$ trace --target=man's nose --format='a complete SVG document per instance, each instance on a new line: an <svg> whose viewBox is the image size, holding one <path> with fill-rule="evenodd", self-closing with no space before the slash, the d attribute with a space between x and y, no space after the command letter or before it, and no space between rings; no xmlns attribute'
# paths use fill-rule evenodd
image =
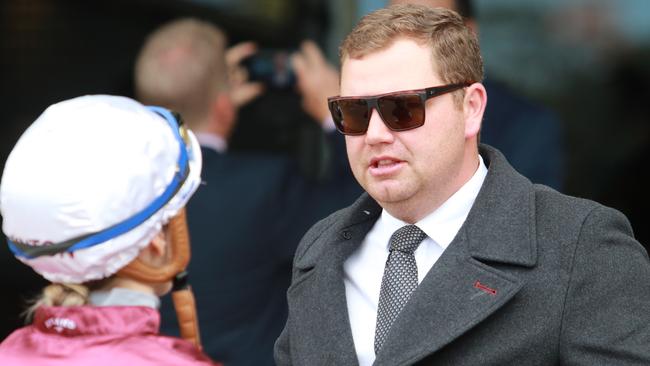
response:
<svg viewBox="0 0 650 366"><path fill-rule="evenodd" d="M367 131L366 132L366 143L369 145L373 145L381 143L391 143L394 138L393 131L389 129L382 119L377 110L373 108L371 112L371 115Z"/></svg>

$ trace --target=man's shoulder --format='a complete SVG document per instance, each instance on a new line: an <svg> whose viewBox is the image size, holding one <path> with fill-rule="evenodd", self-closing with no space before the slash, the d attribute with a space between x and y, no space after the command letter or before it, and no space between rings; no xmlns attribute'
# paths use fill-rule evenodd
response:
<svg viewBox="0 0 650 366"><path fill-rule="evenodd" d="M604 206L592 200L569 195L560 192L547 186L540 184L533 184L533 188L534 192L537 212L548 213L552 214L565 211L573 214L584 215L596 208Z"/></svg>
<svg viewBox="0 0 650 366"><path fill-rule="evenodd" d="M294 266L303 267L314 263L326 245L338 235L342 233L343 229L360 221L375 218L382 209L367 193L363 193L354 203L347 207L338 210L314 224L304 235L299 244L294 257Z"/></svg>
<svg viewBox="0 0 650 366"><path fill-rule="evenodd" d="M501 229L512 228L512 220L516 220L521 224L521 228L534 227L538 235L544 233L551 234L558 233L566 235L572 233L577 236L585 223L589 224L592 220L602 217L606 219L622 220L627 223L625 216L616 210L591 200L563 194L545 185L535 184L515 171L499 151L486 145L481 145L481 154L489 168L489 172L481 192L476 202L477 210L483 212L498 212L501 216L510 218L509 226ZM498 220L487 220L496 225L500 224Z"/></svg>
<svg viewBox="0 0 650 366"><path fill-rule="evenodd" d="M551 233L560 233L573 239L574 242L578 242L585 237L598 232L599 236L608 235L616 232L630 239L634 238L633 230L626 216L618 210L589 199L581 198L560 193L548 187L541 185L534 185L535 197L535 213L537 224L538 234L547 235Z"/></svg>
<svg viewBox="0 0 650 366"><path fill-rule="evenodd" d="M241 170L239 169L248 170L255 168L270 169L285 169L294 163L293 159L287 154L267 152L251 151L244 150L223 152L218 152L213 149L202 147L201 149L204 165L224 166L230 169Z"/></svg>
<svg viewBox="0 0 650 366"><path fill-rule="evenodd" d="M328 238L338 231L339 227L344 226L345 219L353 209L353 205L338 210L315 223L305 234L301 240L296 251L294 259L294 266L301 263L312 262L322 250Z"/></svg>
<svg viewBox="0 0 650 366"><path fill-rule="evenodd" d="M577 219L583 219L593 213L611 214L618 211L595 201L588 199L561 193L547 186L539 184L533 184L535 199L535 207L537 215L543 215L551 217L556 217L556 220L564 220L570 217Z"/></svg>
<svg viewBox="0 0 650 366"><path fill-rule="evenodd" d="M294 161L286 155L278 154L268 154L242 151L236 152L219 153L207 148L202 148L203 160L202 179L206 190L213 192L218 191L236 192L251 191L251 195L255 196L255 192L263 193L268 192L273 194L281 190L287 181L297 176L299 170ZM198 193L203 194L201 188Z"/></svg>

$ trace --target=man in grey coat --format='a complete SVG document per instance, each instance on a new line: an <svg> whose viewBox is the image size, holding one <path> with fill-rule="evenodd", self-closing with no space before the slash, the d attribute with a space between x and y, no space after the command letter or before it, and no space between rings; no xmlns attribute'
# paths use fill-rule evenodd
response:
<svg viewBox="0 0 650 366"><path fill-rule="evenodd" d="M299 244L294 260L292 285L288 291L289 319L274 349L278 365L420 365L650 365L650 262L644 249L634 238L628 220L619 212L587 200L566 196L544 186L534 184L516 172L496 149L477 143L487 96L482 83L482 62L476 38L456 13L448 10L406 5L379 10L363 18L341 45L341 96L329 98L329 107L338 130L345 134L349 161L355 177L366 191L352 206L337 212L313 226Z"/></svg>

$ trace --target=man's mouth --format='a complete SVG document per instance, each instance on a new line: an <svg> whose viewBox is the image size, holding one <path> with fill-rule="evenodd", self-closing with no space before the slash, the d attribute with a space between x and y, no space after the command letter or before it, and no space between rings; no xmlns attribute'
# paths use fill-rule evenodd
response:
<svg viewBox="0 0 650 366"><path fill-rule="evenodd" d="M381 160L375 161L373 165L375 167L382 167L392 165L396 163L396 161L391 159L383 159Z"/></svg>
<svg viewBox="0 0 650 366"><path fill-rule="evenodd" d="M369 171L371 175L376 176L384 176L391 175L397 172L405 162L397 159L386 157L379 157L371 160L369 167Z"/></svg>

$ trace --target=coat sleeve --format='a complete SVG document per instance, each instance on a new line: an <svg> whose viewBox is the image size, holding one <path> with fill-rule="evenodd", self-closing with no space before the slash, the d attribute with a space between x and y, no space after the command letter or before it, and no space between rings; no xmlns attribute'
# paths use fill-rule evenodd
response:
<svg viewBox="0 0 650 366"><path fill-rule="evenodd" d="M294 284L300 281L303 276L305 270L312 268L318 256L319 250L318 245L313 245L330 226L336 216L335 213L313 225L303 237L299 244L294 256L293 262L292 281L289 291ZM288 308L289 306L288 318L284 328L274 346L274 355L275 361L278 366L293 365L291 351L290 334L292 322L292 305L288 296Z"/></svg>
<svg viewBox="0 0 650 366"><path fill-rule="evenodd" d="M620 212L599 205L587 216L582 226L575 250L562 320L562 328L560 348L560 364L569 365L650 365L650 263L647 252L634 238L630 224Z"/></svg>
<svg viewBox="0 0 650 366"><path fill-rule="evenodd" d="M274 358L277 366L291 365L290 349L289 342L289 336L288 334L289 330L286 324L278 339L276 340L274 348Z"/></svg>

